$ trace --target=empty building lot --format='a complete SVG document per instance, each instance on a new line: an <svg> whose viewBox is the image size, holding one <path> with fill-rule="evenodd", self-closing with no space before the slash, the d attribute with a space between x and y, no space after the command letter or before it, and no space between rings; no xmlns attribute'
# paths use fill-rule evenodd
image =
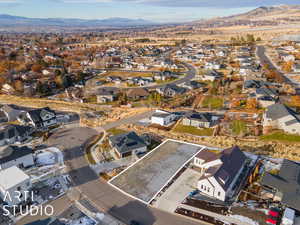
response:
<svg viewBox="0 0 300 225"><path fill-rule="evenodd" d="M151 152L114 178L109 183L118 189L148 204L157 194L173 177L178 171L200 151L204 149L206 146L195 145L171 140L167 140Z"/></svg>

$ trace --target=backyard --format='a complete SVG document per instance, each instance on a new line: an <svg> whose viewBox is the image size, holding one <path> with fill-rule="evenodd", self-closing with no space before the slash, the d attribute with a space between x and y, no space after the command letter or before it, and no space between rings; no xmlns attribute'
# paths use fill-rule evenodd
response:
<svg viewBox="0 0 300 225"><path fill-rule="evenodd" d="M277 132L273 132L273 133L261 136L260 139L266 141L278 141L295 142L300 142L300 135L288 134L281 131L275 131Z"/></svg>
<svg viewBox="0 0 300 225"><path fill-rule="evenodd" d="M172 130L175 132L181 133L185 133L194 135L199 136L212 136L214 130L211 128L198 128L191 126L187 126L180 124L179 124Z"/></svg>

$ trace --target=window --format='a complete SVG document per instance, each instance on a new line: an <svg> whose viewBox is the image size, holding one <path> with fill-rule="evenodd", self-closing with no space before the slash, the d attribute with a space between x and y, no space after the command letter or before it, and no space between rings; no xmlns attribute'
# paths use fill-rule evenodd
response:
<svg viewBox="0 0 300 225"><path fill-rule="evenodd" d="M208 186L207 191L210 192L210 188Z"/></svg>
<svg viewBox="0 0 300 225"><path fill-rule="evenodd" d="M221 194L219 190L218 195L219 197Z"/></svg>
<svg viewBox="0 0 300 225"><path fill-rule="evenodd" d="M20 191L21 189L21 187L17 187L17 191Z"/></svg>
<svg viewBox="0 0 300 225"><path fill-rule="evenodd" d="M201 189L205 188L203 187L205 186L201 185Z"/></svg>

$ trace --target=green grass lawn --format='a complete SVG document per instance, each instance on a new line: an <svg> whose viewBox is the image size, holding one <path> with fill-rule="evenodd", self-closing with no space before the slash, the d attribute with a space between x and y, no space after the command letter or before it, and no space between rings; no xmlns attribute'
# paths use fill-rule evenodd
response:
<svg viewBox="0 0 300 225"><path fill-rule="evenodd" d="M211 128L201 128L201 129L191 126L187 126L180 124L179 124L172 130L179 133L186 133L198 136L212 136L213 134L213 129Z"/></svg>
<svg viewBox="0 0 300 225"><path fill-rule="evenodd" d="M238 135L245 133L247 130L246 123L243 121L239 120L236 120L232 121L232 122L230 126L232 130L233 134Z"/></svg>
<svg viewBox="0 0 300 225"><path fill-rule="evenodd" d="M116 135L126 133L127 131L120 129L116 128L112 128L108 130L107 131L107 132L113 135Z"/></svg>
<svg viewBox="0 0 300 225"><path fill-rule="evenodd" d="M278 141L295 142L300 142L300 135L288 134L281 131L277 131L270 134L261 136L260 138L261 140L270 141Z"/></svg>
<svg viewBox="0 0 300 225"><path fill-rule="evenodd" d="M219 109L223 107L223 99L219 97L216 97L208 96L203 100L202 107L207 108L215 109Z"/></svg>

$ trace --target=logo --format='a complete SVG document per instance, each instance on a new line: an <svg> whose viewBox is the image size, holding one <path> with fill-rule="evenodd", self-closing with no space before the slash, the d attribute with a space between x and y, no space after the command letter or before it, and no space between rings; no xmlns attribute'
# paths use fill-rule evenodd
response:
<svg viewBox="0 0 300 225"><path fill-rule="evenodd" d="M52 205L42 205L38 206L34 205L24 205L26 206L19 204L19 203L27 201L33 202L35 201L34 192L26 191L14 191L13 193L7 192L6 191L3 200L5 202L9 204L3 206L2 208L3 212L3 216L12 216L16 217L19 213L22 216L38 216L36 215L45 216L53 216L54 212L54 209Z"/></svg>

